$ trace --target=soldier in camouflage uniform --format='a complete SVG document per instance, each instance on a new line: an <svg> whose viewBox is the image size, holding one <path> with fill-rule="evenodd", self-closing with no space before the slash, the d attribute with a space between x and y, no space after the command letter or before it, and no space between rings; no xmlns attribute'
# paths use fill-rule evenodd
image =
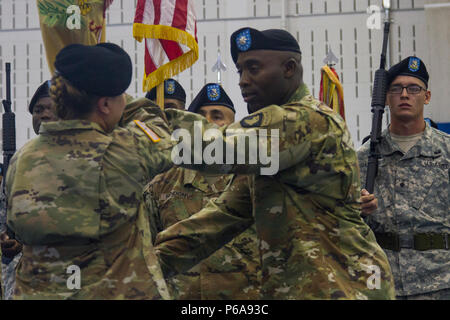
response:
<svg viewBox="0 0 450 320"><path fill-rule="evenodd" d="M51 82L47 80L38 87L31 100L28 109L32 117L32 122L33 128L36 134L39 134L39 129L41 122L53 121L57 121L56 108L50 97L49 90ZM8 247L8 249L4 251L5 255L2 260L2 267L4 270L2 279L4 284L5 299L12 299L15 283L15 269L21 257L21 251L22 247L20 243L13 239L9 239L8 234L2 234L2 246ZM2 214L0 230L2 232L6 230L6 211L4 210L3 201L0 201L2 203L1 214Z"/></svg>
<svg viewBox="0 0 450 320"><path fill-rule="evenodd" d="M433 128L423 120L424 105L429 103L431 96L428 86L429 77L424 62L416 57L408 57L389 70L389 88L387 94L387 103L390 107L391 123L388 129L383 132L379 151L381 157L375 182L375 195L378 199L378 209L367 217L366 221L373 230L380 245L385 249L394 275L397 299L450 299L450 253L449 248L450 218L449 213L450 199L450 135ZM365 143L358 152L362 178L366 176L369 143Z"/></svg>
<svg viewBox="0 0 450 320"><path fill-rule="evenodd" d="M220 128L224 134L224 142L235 141L241 134L225 135L228 129L239 129L246 133L253 131L260 132L264 129L277 129L279 133L279 157L281 171L274 175L237 176L226 191L215 201L208 204L203 210L159 233L156 240L156 249L165 275L184 271L199 259L203 258L254 223L259 241L259 255L262 271L260 298L266 299L393 299L395 295L393 279L386 255L376 242L374 234L360 216L361 211L359 200L360 188L359 169L356 156L348 130L342 118L328 107L312 97L302 79L301 55L297 40L284 30L268 30L261 32L251 28L237 30L231 37L232 55L240 75L240 88L251 115L234 124ZM201 119L194 115L182 117L176 110L166 110L173 128L189 128L194 132L192 121ZM222 171L234 172L257 172L263 165L261 160L257 165L239 164L222 165ZM206 170L219 170L218 166L201 164L183 164L183 166ZM268 141L274 144L275 131Z"/></svg>
<svg viewBox="0 0 450 320"><path fill-rule="evenodd" d="M211 300L224 299L228 300L233 299L258 299L259 295L260 268L258 258L255 227L253 226L186 273L168 279L167 283L173 287L173 296L177 299ZM222 193L233 178L233 175L203 174L196 171L175 166L166 173L156 176L146 189L144 195L147 207L151 215L150 223L156 230L152 231L153 236L179 221L187 218L201 210L211 200L216 198ZM189 111L204 115L208 121L213 122L220 126L230 124L234 121L235 110L232 102L221 86L217 84L207 84L201 90L189 107Z"/></svg>
<svg viewBox="0 0 450 320"><path fill-rule="evenodd" d="M8 215L8 225L24 245L22 258L17 269L15 299L151 299L170 298L152 247L148 218L138 210L144 185L156 175L171 167L170 151L172 146L169 140L168 129L160 109L149 106L136 106L150 101L144 98L131 104L128 114L129 125L122 121L123 128L117 127L125 106L124 92L129 85L132 73L131 60L126 52L116 45L108 43L91 46L75 44L66 47L58 54L55 64L58 73L52 80L51 95L56 104L60 121L42 123L39 136L29 142L14 155L7 177ZM131 121L129 114L142 115L141 120Z"/></svg>

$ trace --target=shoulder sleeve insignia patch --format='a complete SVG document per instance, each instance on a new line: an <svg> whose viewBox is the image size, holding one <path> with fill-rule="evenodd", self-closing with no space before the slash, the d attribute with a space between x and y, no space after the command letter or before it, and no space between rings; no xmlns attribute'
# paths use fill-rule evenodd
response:
<svg viewBox="0 0 450 320"><path fill-rule="evenodd" d="M259 113L257 114L251 115L244 118L240 121L241 126L245 128L256 127L262 126L261 125L263 121L263 113Z"/></svg>
<svg viewBox="0 0 450 320"><path fill-rule="evenodd" d="M144 123L138 120L134 120L135 124L151 139L154 143L156 143L160 141L160 137L152 130L145 125Z"/></svg>

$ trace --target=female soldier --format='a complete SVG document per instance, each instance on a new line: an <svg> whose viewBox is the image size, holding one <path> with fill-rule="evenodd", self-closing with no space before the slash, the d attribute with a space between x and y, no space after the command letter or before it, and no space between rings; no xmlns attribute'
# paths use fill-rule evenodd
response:
<svg viewBox="0 0 450 320"><path fill-rule="evenodd" d="M12 159L7 179L8 199L8 225L24 245L22 259L17 270L15 297L25 299L150 299L167 298L167 293L159 266L153 253L147 216L138 213L143 186L157 174L170 168L172 164L170 157L171 146L168 130L158 108L145 107L149 113L145 123L137 121L129 123L125 128L117 127L125 107L124 92L131 82L132 68L128 54L115 44L107 43L94 46L71 45L61 50L54 63L58 73L53 77L50 92L61 121L42 123L41 135L27 143Z"/></svg>

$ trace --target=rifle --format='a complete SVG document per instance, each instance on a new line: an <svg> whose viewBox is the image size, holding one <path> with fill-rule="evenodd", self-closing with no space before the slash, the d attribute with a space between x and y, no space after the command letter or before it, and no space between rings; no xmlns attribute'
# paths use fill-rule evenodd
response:
<svg viewBox="0 0 450 320"><path fill-rule="evenodd" d="M11 101L11 64L6 62L6 99L2 100L2 103L5 111L2 117L3 125L2 129L3 143L3 155L2 176L3 174L2 183L2 192L4 200L3 206L4 205L3 209L6 213L7 208L6 187L5 189L6 181L6 176L10 161L16 150L16 140L15 119L15 115L11 109L12 102ZM10 239L14 239L15 237L14 233L7 227L6 231ZM3 263L7 264L13 260L2 256Z"/></svg>
<svg viewBox="0 0 450 320"><path fill-rule="evenodd" d="M372 120L372 124L370 138L370 149L368 159L368 163L365 188L371 195L374 191L374 185L378 170L378 160L380 156L378 152L378 146L381 141L381 137L382 119L385 107L388 73L385 69L388 39L390 28L390 21L386 20L384 24L384 32L382 52L381 56L380 67L376 72L374 81L371 105L371 112L373 113Z"/></svg>

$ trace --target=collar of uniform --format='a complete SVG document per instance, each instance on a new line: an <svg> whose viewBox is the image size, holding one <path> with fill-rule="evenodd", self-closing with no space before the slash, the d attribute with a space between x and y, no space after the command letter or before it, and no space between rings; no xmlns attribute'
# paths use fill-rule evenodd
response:
<svg viewBox="0 0 450 320"><path fill-rule="evenodd" d="M386 156L388 156L396 152L399 152L403 154L403 152L396 142L394 141L393 140L390 134L389 129L385 129L382 133L382 138L381 143L379 147L379 151L381 155Z"/></svg>
<svg viewBox="0 0 450 320"><path fill-rule="evenodd" d="M304 97L310 95L310 92L306 84L302 83L288 101L288 103L290 103L302 100Z"/></svg>
<svg viewBox="0 0 450 320"><path fill-rule="evenodd" d="M424 157L430 157L434 158L442 155L442 151L433 141L433 130L429 124L425 122L426 126L423 135L416 144L416 145L411 148L412 153L411 156L414 157L420 155Z"/></svg>
<svg viewBox="0 0 450 320"><path fill-rule="evenodd" d="M45 122L41 123L40 130L40 134L47 133L51 133L64 131L69 130L95 130L107 134L97 123L86 120L58 120L60 121Z"/></svg>
<svg viewBox="0 0 450 320"><path fill-rule="evenodd" d="M417 157L419 155L426 157L436 157L440 155L441 151L438 147L433 145L432 140L432 129L428 123L425 123L426 125L423 136L419 139L417 143L409 150L407 154L407 158ZM393 141L388 129L384 129L382 136L384 137L380 151L383 156L388 156L396 152L404 153L400 148L397 143Z"/></svg>

